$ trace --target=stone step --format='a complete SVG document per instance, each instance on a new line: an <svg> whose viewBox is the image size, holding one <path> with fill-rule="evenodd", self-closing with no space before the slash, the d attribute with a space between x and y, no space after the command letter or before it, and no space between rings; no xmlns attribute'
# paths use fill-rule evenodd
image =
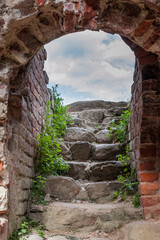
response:
<svg viewBox="0 0 160 240"><path fill-rule="evenodd" d="M98 124L102 123L104 118L108 116L112 116L111 117L114 115L107 110L103 109L91 109L89 110L84 110L78 113L77 114L78 118L86 120L90 122L95 122L93 123Z"/></svg>
<svg viewBox="0 0 160 240"><path fill-rule="evenodd" d="M103 204L85 203L71 203L57 202L53 202L47 206L37 205L31 206L30 217L35 220L40 222L40 223L45 225L47 230L51 233L55 233L57 231L62 231L84 232L88 232L98 230L102 231L109 232L135 219L141 219L141 208L136 209L132 207L131 202L123 202L114 204L114 203Z"/></svg>
<svg viewBox="0 0 160 240"><path fill-rule="evenodd" d="M45 191L53 200L60 201L58 200L70 202L77 201L84 201L101 203L105 203L112 200L113 198L113 193L118 190L121 185L116 181L91 182L79 180L74 180L74 179L70 177L58 176L48 176L46 182L46 186Z"/></svg>
<svg viewBox="0 0 160 240"><path fill-rule="evenodd" d="M106 233L104 229L104 231L100 231L98 230L85 233L85 232L81 233L73 232L64 232L64 236L61 231L57 233L52 234L54 233L45 232L45 236L44 236L46 240L69 240L67 239L74 240L125 240L151 240L151 239L155 240L159 240L160 238L160 221L158 220L147 221L143 220L138 220L140 221L133 221L124 226L123 227L111 232ZM31 235L26 235L26 240L42 240L42 239L39 235L34 229Z"/></svg>
<svg viewBox="0 0 160 240"><path fill-rule="evenodd" d="M102 203L106 203L110 201L112 201L115 190L116 191L120 188L121 184L117 181L104 181L102 182L94 182L84 183L84 189L86 190L88 197L89 201L91 202Z"/></svg>
<svg viewBox="0 0 160 240"><path fill-rule="evenodd" d="M70 113L70 115L72 119L72 123L68 125L70 126L68 127L77 127L81 128L90 129L93 131L95 129L101 129L105 128L107 129L112 121L114 119L116 123L118 123L120 119L120 117L115 115L112 114L114 113L106 112L107 111L102 109L98 109L96 110L85 110L81 112L76 112ZM97 114L98 116L95 115Z"/></svg>
<svg viewBox="0 0 160 240"><path fill-rule="evenodd" d="M69 104L67 111L70 112L77 112L90 109L104 109L117 108L121 108L126 107L128 103L126 102L112 102L100 100L94 100L92 101L81 101L75 102L71 104Z"/></svg>
<svg viewBox="0 0 160 240"><path fill-rule="evenodd" d="M68 175L73 178L77 180L78 179L94 181L98 181L113 180L117 179L117 177L120 173L122 169L122 163L118 161L111 161L93 162L83 162L67 161L70 167Z"/></svg>
<svg viewBox="0 0 160 240"><path fill-rule="evenodd" d="M96 139L97 144L98 143L109 144L113 143L113 136L112 138L109 134L109 130L107 129L101 129L103 130L94 131L94 132Z"/></svg>
<svg viewBox="0 0 160 240"><path fill-rule="evenodd" d="M95 144L94 146L93 155L93 159L96 160L112 160L117 158L117 155L121 153L120 145L117 143L113 143L115 144Z"/></svg>
<svg viewBox="0 0 160 240"><path fill-rule="evenodd" d="M92 131L88 130L84 128L72 127L68 128L67 128L65 133L64 136L64 141L73 142L78 141L82 141L95 142L96 140L95 136Z"/></svg>
<svg viewBox="0 0 160 240"><path fill-rule="evenodd" d="M62 154L64 157L64 159L67 159L71 161L85 161L90 160L107 161L117 159L117 155L121 153L120 145L116 143L105 143L101 144L91 143L87 141L82 141L66 142L66 141L61 144L62 150Z"/></svg>

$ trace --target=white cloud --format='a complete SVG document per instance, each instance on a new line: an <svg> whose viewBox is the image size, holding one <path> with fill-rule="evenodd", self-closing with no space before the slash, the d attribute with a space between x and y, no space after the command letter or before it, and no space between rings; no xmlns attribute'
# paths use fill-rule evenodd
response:
<svg viewBox="0 0 160 240"><path fill-rule="evenodd" d="M122 100L130 95L130 89L133 77L133 73L134 57L132 52L126 44L117 36L112 36L101 31L97 32L85 31L86 32L71 34L67 35L59 39L55 40L46 46L48 57L45 67L50 79L50 83L54 85L59 84L65 87L73 97L68 101L72 101L71 99L81 100L79 94L76 99L76 93L81 92L83 98L83 92L88 93L88 97L84 96L84 100L87 98L91 99L116 100ZM63 93L63 97L65 100L65 93Z"/></svg>

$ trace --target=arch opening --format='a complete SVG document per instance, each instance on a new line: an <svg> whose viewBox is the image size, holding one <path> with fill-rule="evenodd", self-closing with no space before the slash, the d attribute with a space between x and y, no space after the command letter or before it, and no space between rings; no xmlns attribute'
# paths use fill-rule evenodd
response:
<svg viewBox="0 0 160 240"><path fill-rule="evenodd" d="M118 33L134 52L137 59L132 90L132 106L131 133L133 157L138 170L138 175L140 182L141 204L144 209L144 218L160 218L159 213L159 159L160 155L159 150L159 90L160 68L159 57L160 53L159 46L159 2L146 0L140 3L133 1L124 1L110 2L102 0L100 1L84 0L74 2L70 1L29 1L29 3L17 1L12 2L5 0L0 2L0 6L4 9L0 22L0 38L1 42L0 47L0 78L1 82L0 95L1 104L0 122L2 134L1 141L1 180L2 200L0 203L0 211L2 218L7 225L8 212L8 197L7 193L9 184L12 180L11 166L11 157L8 147L12 131L8 119L9 110L8 105L9 92L11 89L10 96L13 95L12 102L25 109L25 99L26 91L18 92L18 97L14 94L13 89L8 83L14 82L18 75L18 71L21 79L27 79L27 74L31 74L30 79L36 78L35 74L44 82L40 84L43 90L46 80L42 73L43 61L46 57L43 49L34 57L35 53L46 43L63 35L87 29L90 30L102 30L109 33ZM36 99L38 108L40 93L35 84L32 88L34 101ZM41 119L38 125L32 123L37 132L40 131ZM29 72L31 63L36 67L33 72ZM24 212L26 208L26 202L21 200ZM15 218L14 225L16 225L22 215ZM4 230L5 237L7 233L7 226ZM35 71L40 66L41 71ZM23 83L20 87L24 88ZM31 134L33 137L33 128ZM11 220L10 225L14 223ZM34 156L31 156L32 161ZM15 165L17 164L15 159Z"/></svg>
<svg viewBox="0 0 160 240"><path fill-rule="evenodd" d="M78 33L70 34L62 37L46 45L45 47L47 51L47 60L45 63L45 68L50 80L49 86L59 84L59 88L64 97L64 103L67 104L78 101L87 100L95 100L117 101L129 101L131 94L131 86L133 79L133 72L135 59L134 55L127 45L122 40L119 35L111 35L102 31L98 32L92 31L86 31Z"/></svg>

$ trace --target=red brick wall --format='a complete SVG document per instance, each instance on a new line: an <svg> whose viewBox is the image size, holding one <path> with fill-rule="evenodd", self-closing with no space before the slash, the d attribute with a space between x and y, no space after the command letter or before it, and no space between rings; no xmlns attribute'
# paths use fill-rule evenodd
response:
<svg viewBox="0 0 160 240"><path fill-rule="evenodd" d="M145 52L143 49L136 47L134 50L135 54L138 58L136 64L135 72L134 77L134 83L132 87L132 105L131 128L131 134L133 155L136 165L138 173L138 178L140 182L139 189L141 205L143 209L144 218L148 219L153 218L160 219L160 186L159 182L160 166L160 152L159 148L160 142L160 65L157 59L157 56L153 54Z"/></svg>
<svg viewBox="0 0 160 240"><path fill-rule="evenodd" d="M11 136L8 142L8 148L10 157L9 176L10 174L9 195L9 227L10 231L17 227L27 210L27 203L29 195L29 189L30 189L34 172L33 165L34 167L34 160L36 157L36 136L41 130L42 123L43 119L43 115L45 107L47 101L50 97L49 91L46 86L46 77L43 71L44 65L44 61L46 57L46 51L42 48L32 59L26 67L20 68L14 81L11 80L9 87L10 92L9 97L8 116L8 120L10 131Z"/></svg>

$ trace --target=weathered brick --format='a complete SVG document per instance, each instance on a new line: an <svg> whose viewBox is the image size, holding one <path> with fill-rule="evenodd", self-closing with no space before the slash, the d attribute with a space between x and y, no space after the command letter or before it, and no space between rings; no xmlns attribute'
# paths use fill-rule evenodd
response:
<svg viewBox="0 0 160 240"><path fill-rule="evenodd" d="M4 103L0 102L0 123L2 121L6 121L7 117L7 103Z"/></svg>
<svg viewBox="0 0 160 240"><path fill-rule="evenodd" d="M8 86L5 84L1 82L0 83L0 100L6 101L8 98Z"/></svg>
<svg viewBox="0 0 160 240"><path fill-rule="evenodd" d="M32 0L26 0L28 1L23 2L25 1L22 1L17 4L16 4L14 8L20 10L21 14L27 16L25 15L31 14L35 12L34 3L34 1Z"/></svg>
<svg viewBox="0 0 160 240"><path fill-rule="evenodd" d="M0 157L3 157L4 155L4 143L0 142Z"/></svg>
<svg viewBox="0 0 160 240"><path fill-rule="evenodd" d="M142 184L141 182L139 186L140 194L143 195L150 195L154 194L158 191L160 186L158 182L146 183L148 182L142 182Z"/></svg>
<svg viewBox="0 0 160 240"><path fill-rule="evenodd" d="M139 162L138 170L141 171L151 171L155 170L155 161L154 160L151 160L147 161Z"/></svg>
<svg viewBox="0 0 160 240"><path fill-rule="evenodd" d="M160 28L157 28L152 34L152 36L146 41L144 45L145 49L150 49L150 48L157 40L158 39L159 39Z"/></svg>
<svg viewBox="0 0 160 240"><path fill-rule="evenodd" d="M155 205L159 203L160 201L160 196L158 195L153 195L151 196L143 196L140 198L141 204L143 207L150 207Z"/></svg>
<svg viewBox="0 0 160 240"><path fill-rule="evenodd" d="M148 64L153 65L157 60L157 58L158 56L154 54L152 54L150 55L138 58L140 65L150 65Z"/></svg>
<svg viewBox="0 0 160 240"><path fill-rule="evenodd" d="M156 91L160 89L160 87L157 80L155 79L150 79L148 80L144 80L142 84L142 90L145 91L152 91L150 90L155 91Z"/></svg>
<svg viewBox="0 0 160 240"><path fill-rule="evenodd" d="M146 56L150 54L150 52L145 51L143 48L139 47L135 49L134 52L135 56L138 58Z"/></svg>
<svg viewBox="0 0 160 240"><path fill-rule="evenodd" d="M65 24L64 25L65 31L70 32L72 32L74 27L74 12L68 11L67 11L65 13Z"/></svg>
<svg viewBox="0 0 160 240"><path fill-rule="evenodd" d="M140 154L141 158L148 157L155 157L156 155L156 147L154 146L146 146L148 145L145 146L140 148Z"/></svg>
<svg viewBox="0 0 160 240"><path fill-rule="evenodd" d="M158 6L159 0L146 0L144 1L147 7L155 11L159 12L160 8L160 6Z"/></svg>
<svg viewBox="0 0 160 240"><path fill-rule="evenodd" d="M4 162L0 161L0 171L2 171L4 164Z"/></svg>
<svg viewBox="0 0 160 240"><path fill-rule="evenodd" d="M6 212L8 207L8 195L7 197L8 191L5 187L1 186L0 187L0 210L1 214Z"/></svg>
<svg viewBox="0 0 160 240"><path fill-rule="evenodd" d="M139 25L139 27L135 30L134 34L136 37L140 37L144 35L147 31L148 30L149 30L153 22L153 20L149 20L151 21L145 21Z"/></svg>
<svg viewBox="0 0 160 240"><path fill-rule="evenodd" d="M8 220L5 218L0 218L0 234L1 240L7 240L8 238Z"/></svg>
<svg viewBox="0 0 160 240"><path fill-rule="evenodd" d="M141 182L153 182L157 180L158 180L158 174L155 172L138 172L138 177Z"/></svg>
<svg viewBox="0 0 160 240"><path fill-rule="evenodd" d="M157 136L155 135L157 135L155 131L154 132L152 127L151 127L147 129L146 129L141 132L141 143L156 143Z"/></svg>

